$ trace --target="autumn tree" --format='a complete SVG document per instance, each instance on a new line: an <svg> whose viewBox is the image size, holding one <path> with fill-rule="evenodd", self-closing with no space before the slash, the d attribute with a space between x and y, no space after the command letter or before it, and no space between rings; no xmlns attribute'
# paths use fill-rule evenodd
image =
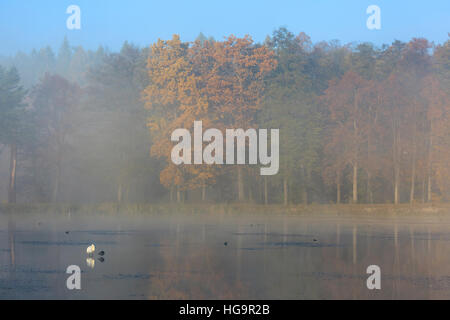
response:
<svg viewBox="0 0 450 320"><path fill-rule="evenodd" d="M265 46L255 45L250 37L238 38L230 35L224 42L214 42L210 48L212 52L210 56L213 61L212 72L207 82L207 96L210 103L209 109L214 119L224 127L229 128L240 128L245 130L256 127L256 113L260 109L265 87L264 79L266 75L276 67L276 61L274 57L274 52ZM242 166L236 165L237 179L238 201L243 201L245 196L244 191L244 178Z"/></svg>
<svg viewBox="0 0 450 320"><path fill-rule="evenodd" d="M171 134L176 128L191 128L195 120L201 120L205 117L205 113L208 109L207 101L202 96L197 87L198 76L193 73L192 65L189 58L189 44L181 42L180 37L176 35L170 40L166 41L160 40L152 46L148 57L147 68L149 79L149 83L143 92L143 98L145 102L145 106L151 113L148 119L148 126L154 138L150 153L154 156L166 158L167 166L163 170L160 177L161 183L169 189L176 188L177 196L177 202L181 200L181 191L188 187L186 180L188 175L186 166L175 166L171 161L171 154L172 144L170 140Z"/></svg>
<svg viewBox="0 0 450 320"><path fill-rule="evenodd" d="M450 168L448 161L450 158L450 125L450 98L443 88L437 77L433 76L428 76L424 81L422 92L427 108L428 133L427 138L428 145L427 156L427 171L426 175L427 183L427 195L426 200L432 201L432 186L434 181L445 198L450 191Z"/></svg>
<svg viewBox="0 0 450 320"><path fill-rule="evenodd" d="M149 122L150 129L157 137L152 147L152 155L167 157L168 165L161 174L161 182L168 187L191 189L212 179L210 169L199 170L195 167L182 165L175 167L170 160L171 144L169 140L171 133L178 128L191 129L195 120L202 120L205 127L214 125L218 128L226 127L247 129L254 123L255 113L259 107L264 85L264 75L272 69L275 62L269 50L265 47L253 45L253 41L248 37L240 39L232 36L223 42L207 42L206 46L199 41L195 46L181 42L178 36L174 36L172 40L164 41L160 40L152 47L147 66L150 79L150 83L143 93L147 108L152 112ZM244 195L242 170L238 165L238 197L241 201Z"/></svg>
<svg viewBox="0 0 450 320"><path fill-rule="evenodd" d="M363 137L364 115L362 102L363 92L368 83L360 76L350 70L340 80L332 82L326 91L323 99L329 108L330 116L334 127L333 134L341 140L344 147L338 152L345 152L346 163L352 166L352 183L353 187L352 196L352 203L358 203L358 172L361 159L361 149L363 141Z"/></svg>
<svg viewBox="0 0 450 320"><path fill-rule="evenodd" d="M347 165L347 160L345 156L348 153L344 150L347 146L341 138L342 134L334 134L342 128L334 126L330 126L324 130L324 135L328 137L324 143L323 152L324 156L322 160L322 178L326 185L332 186L333 184L336 188L336 203L340 204L342 200L342 194L343 176L344 170Z"/></svg>

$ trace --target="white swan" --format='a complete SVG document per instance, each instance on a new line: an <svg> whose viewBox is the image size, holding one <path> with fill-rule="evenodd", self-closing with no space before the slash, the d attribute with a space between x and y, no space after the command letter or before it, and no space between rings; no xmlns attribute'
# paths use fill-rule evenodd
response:
<svg viewBox="0 0 450 320"><path fill-rule="evenodd" d="M86 249L87 254L91 255L92 254L94 253L96 249L94 244L93 244Z"/></svg>

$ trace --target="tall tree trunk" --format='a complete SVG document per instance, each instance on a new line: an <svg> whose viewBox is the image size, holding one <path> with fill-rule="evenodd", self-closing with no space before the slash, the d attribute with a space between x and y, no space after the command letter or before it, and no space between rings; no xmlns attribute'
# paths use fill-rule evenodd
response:
<svg viewBox="0 0 450 320"><path fill-rule="evenodd" d="M59 197L61 180L61 175L62 167L61 169L62 163L62 149L60 145L57 146L58 150L57 152L56 167L56 172L54 189L53 194L53 202L56 203L59 201Z"/></svg>
<svg viewBox="0 0 450 320"><path fill-rule="evenodd" d="M370 125L368 129L367 150L367 198L368 196L367 202L372 204L373 202L372 181L372 165L371 167L372 160L371 162L372 156L372 134L374 130L372 129L377 125L378 117L378 113L376 110L375 113L373 120L369 120ZM378 94L378 101L380 101L380 97Z"/></svg>
<svg viewBox="0 0 450 320"><path fill-rule="evenodd" d="M358 175L357 177L358 171L358 164L355 160L355 162L353 166L353 203L357 203L358 201Z"/></svg>
<svg viewBox="0 0 450 320"><path fill-rule="evenodd" d="M411 177L410 196L410 204L413 204L414 200L415 193L416 165L416 160L417 144L416 140L417 130L416 109L416 103L414 103L414 117L413 122L414 120L413 129L413 142L412 163Z"/></svg>
<svg viewBox="0 0 450 320"><path fill-rule="evenodd" d="M267 176L265 176L264 179L264 204L267 205L268 205L268 185Z"/></svg>
<svg viewBox="0 0 450 320"><path fill-rule="evenodd" d="M238 179L237 184L238 182L238 201L241 202L245 200L244 189L244 184L243 177L242 166L238 164L237 169Z"/></svg>
<svg viewBox="0 0 450 320"><path fill-rule="evenodd" d="M373 203L373 199L371 187L371 165L370 167L371 161L371 148L372 124L370 121L370 125L368 130L367 149L367 170L366 168L367 176L367 200L365 200L369 203Z"/></svg>
<svg viewBox="0 0 450 320"><path fill-rule="evenodd" d="M433 128L431 123L430 128L429 147L428 153L429 151L428 158L428 172L427 194L427 201L430 202L432 201L432 151L433 145L432 132Z"/></svg>
<svg viewBox="0 0 450 320"><path fill-rule="evenodd" d="M287 206L288 204L288 182L287 178L284 178L283 181L284 198L284 205Z"/></svg>
<svg viewBox="0 0 450 320"><path fill-rule="evenodd" d="M337 172L336 178L337 194L337 204L340 204L341 202L341 173L339 169Z"/></svg>
<svg viewBox="0 0 450 320"><path fill-rule="evenodd" d="M415 154L413 157L412 171L411 176L410 199L410 204L413 204L414 200L415 190L415 185L416 169L416 165Z"/></svg>
<svg viewBox="0 0 450 320"><path fill-rule="evenodd" d="M369 170L367 173L367 194L368 200L367 198L368 203L372 204L373 202L373 194L371 184L371 175Z"/></svg>
<svg viewBox="0 0 450 320"><path fill-rule="evenodd" d="M422 203L426 203L426 182L425 177L422 181Z"/></svg>
<svg viewBox="0 0 450 320"><path fill-rule="evenodd" d="M355 143L354 149L355 147L354 151L353 176L353 196L352 200L353 204L358 202L358 151L359 148L358 143L358 128L357 124L356 119L353 120L354 134L354 145ZM359 109L358 108L356 96L355 97L354 101L355 105L355 110Z"/></svg>
<svg viewBox="0 0 450 320"><path fill-rule="evenodd" d="M396 168L393 170L395 171L394 176L394 204L399 204L399 169L396 165Z"/></svg>
<svg viewBox="0 0 450 320"><path fill-rule="evenodd" d="M399 148L399 140L400 140L397 126L397 122L395 120L393 115L392 118L392 129L393 143L393 147L392 151L393 153L393 157L394 191L394 204L399 204L399 185L400 171Z"/></svg>
<svg viewBox="0 0 450 320"><path fill-rule="evenodd" d="M177 202L178 203L182 202L181 201L181 193L179 189L179 186L177 186L176 194Z"/></svg>
<svg viewBox="0 0 450 320"><path fill-rule="evenodd" d="M17 145L15 144L11 144L10 147L10 175L9 179L8 196L8 203L16 203L16 181L17 159Z"/></svg>
<svg viewBox="0 0 450 320"><path fill-rule="evenodd" d="M303 180L303 185L301 189L302 194L301 195L302 203L306 205L308 204L308 184L309 178L308 180L308 175L305 168L304 168L302 164L301 168L301 172Z"/></svg>

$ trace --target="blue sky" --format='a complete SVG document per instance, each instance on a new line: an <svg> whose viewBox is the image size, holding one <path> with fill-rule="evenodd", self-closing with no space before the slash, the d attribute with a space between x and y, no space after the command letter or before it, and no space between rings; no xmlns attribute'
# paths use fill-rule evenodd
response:
<svg viewBox="0 0 450 320"><path fill-rule="evenodd" d="M295 33L303 31L310 35L313 41L338 39L345 43L356 41L369 41L377 44L390 43L395 39L407 41L414 37L425 37L432 41L441 43L448 39L446 32L450 32L450 0L369 0L278 0L274 1L232 0L168 0L162 1L144 0L0 0L0 55L10 55L20 50L28 52L33 48L39 48L48 44L57 49L66 34L72 45L81 45L89 49L96 49L100 44L116 51L127 40L141 46L147 46L159 38L169 38L175 33L180 34L183 40L192 41L200 33L220 39L230 34L241 36L249 34L257 41L262 41L277 28L283 25ZM373 3L381 8L382 29L370 31L366 27L366 8ZM82 29L70 31L66 27L66 8L72 4L78 5L81 9L81 17Z"/></svg>

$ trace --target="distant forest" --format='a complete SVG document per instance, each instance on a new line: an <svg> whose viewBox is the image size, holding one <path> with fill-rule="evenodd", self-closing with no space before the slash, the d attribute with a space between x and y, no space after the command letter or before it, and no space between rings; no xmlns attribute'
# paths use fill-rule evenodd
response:
<svg viewBox="0 0 450 320"><path fill-rule="evenodd" d="M146 48L140 48L126 42L118 53L101 48L89 52L81 46L72 47L66 38L56 54L49 47L0 59L0 179L7 193L3 198L10 203L140 203L171 202L196 203L239 202L269 204L354 203L412 203L450 201L450 40L442 44L434 44L423 38L378 47L370 43L341 44L337 41L313 43L304 32L296 35L281 27L262 43L256 43L248 36L241 38L231 36L220 41L200 35L195 42L182 42L179 36L157 42ZM176 128L192 129L195 120L202 120L204 128L280 128L280 172L273 176L259 176L259 165L173 165L170 159L171 133Z"/></svg>

